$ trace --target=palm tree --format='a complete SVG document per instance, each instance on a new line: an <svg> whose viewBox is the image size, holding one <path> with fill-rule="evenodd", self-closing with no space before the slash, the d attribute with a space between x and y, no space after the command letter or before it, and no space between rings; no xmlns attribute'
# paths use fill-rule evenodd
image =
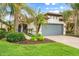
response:
<svg viewBox="0 0 79 59"><path fill-rule="evenodd" d="M35 26L36 30L36 34L38 34L41 26L42 25L46 22L44 14L41 13L40 10L39 10L36 15L36 17L34 21Z"/></svg>
<svg viewBox="0 0 79 59"><path fill-rule="evenodd" d="M0 23L1 26L0 27L2 28L2 21L4 21L3 18L4 20L5 13L5 9L2 3L0 5L0 19L1 25Z"/></svg>
<svg viewBox="0 0 79 59"><path fill-rule="evenodd" d="M73 16L73 11L71 10L65 10L67 11L63 11L61 14L63 15L63 19L65 20L63 20L66 24L66 33L68 34L72 34L73 32L74 25L73 20L71 17Z"/></svg>
<svg viewBox="0 0 79 59"><path fill-rule="evenodd" d="M33 17L34 16L34 12L31 8L26 5L28 4L16 3L7 3L3 5L7 7L8 6L9 7L11 11L7 12L12 16L14 16L14 26L15 32L17 27L16 25L18 23L16 22L18 19L19 18L18 15L21 15L21 10L23 9L24 10ZM26 17L27 19L27 16Z"/></svg>
<svg viewBox="0 0 79 59"><path fill-rule="evenodd" d="M71 10L67 10L60 13L63 15L64 20L62 21L67 22L69 17L72 15L72 11Z"/></svg>
<svg viewBox="0 0 79 59"><path fill-rule="evenodd" d="M79 15L79 3L74 3L70 4L73 9L74 13L73 11L75 22L74 34L77 35L77 28L78 30L77 26L78 28L78 23L77 23L79 19L78 17Z"/></svg>

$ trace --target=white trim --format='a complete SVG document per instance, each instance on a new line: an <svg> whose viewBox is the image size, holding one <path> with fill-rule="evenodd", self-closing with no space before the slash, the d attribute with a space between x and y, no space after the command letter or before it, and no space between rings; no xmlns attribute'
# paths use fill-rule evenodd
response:
<svg viewBox="0 0 79 59"><path fill-rule="evenodd" d="M21 24L21 32L23 32L23 24Z"/></svg>
<svg viewBox="0 0 79 59"><path fill-rule="evenodd" d="M66 24L64 22L63 26L64 24L63 28L64 32L63 30L63 35L67 34L66 33Z"/></svg>
<svg viewBox="0 0 79 59"><path fill-rule="evenodd" d="M41 35L42 33L42 27L41 25L39 32Z"/></svg>

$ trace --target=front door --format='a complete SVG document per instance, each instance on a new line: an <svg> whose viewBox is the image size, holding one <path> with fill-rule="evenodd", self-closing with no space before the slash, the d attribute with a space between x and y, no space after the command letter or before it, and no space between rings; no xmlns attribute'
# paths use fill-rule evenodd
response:
<svg viewBox="0 0 79 59"><path fill-rule="evenodd" d="M18 27L18 32L22 32L27 33L27 24L19 24Z"/></svg>
<svg viewBox="0 0 79 59"><path fill-rule="evenodd" d="M23 24L23 32L26 33L27 33L27 24Z"/></svg>
<svg viewBox="0 0 79 59"><path fill-rule="evenodd" d="M20 23L18 26L18 32L21 32L21 27L22 27Z"/></svg>

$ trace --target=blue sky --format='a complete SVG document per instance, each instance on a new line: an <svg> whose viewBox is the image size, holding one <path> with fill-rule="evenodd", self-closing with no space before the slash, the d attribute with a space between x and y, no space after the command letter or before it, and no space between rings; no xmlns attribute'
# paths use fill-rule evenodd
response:
<svg viewBox="0 0 79 59"><path fill-rule="evenodd" d="M48 12L52 12L57 13L62 12L62 11L71 9L71 8L68 4L62 3L28 3L27 5L32 8L36 11L39 11L37 10L41 9L41 12L45 13ZM11 20L10 17L10 15L7 15L5 18L5 19L10 20ZM9 8L8 9L9 11ZM12 19L13 19L13 18L12 17Z"/></svg>
<svg viewBox="0 0 79 59"><path fill-rule="evenodd" d="M71 9L71 8L68 4L62 3L28 3L28 7L29 6L34 9L37 10L39 10L40 7L42 13L43 11L44 13L52 11L53 12L57 12L57 13L62 11Z"/></svg>

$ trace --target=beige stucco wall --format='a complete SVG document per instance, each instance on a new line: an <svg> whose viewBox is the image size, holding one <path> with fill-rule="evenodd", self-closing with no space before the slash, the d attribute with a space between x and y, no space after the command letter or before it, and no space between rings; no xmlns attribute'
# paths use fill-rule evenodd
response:
<svg viewBox="0 0 79 59"><path fill-rule="evenodd" d="M2 28L5 28L7 31L7 25L0 22L0 29L2 24Z"/></svg>
<svg viewBox="0 0 79 59"><path fill-rule="evenodd" d="M30 24L28 24L28 29L33 29L32 34L35 34L36 29L33 22Z"/></svg>

